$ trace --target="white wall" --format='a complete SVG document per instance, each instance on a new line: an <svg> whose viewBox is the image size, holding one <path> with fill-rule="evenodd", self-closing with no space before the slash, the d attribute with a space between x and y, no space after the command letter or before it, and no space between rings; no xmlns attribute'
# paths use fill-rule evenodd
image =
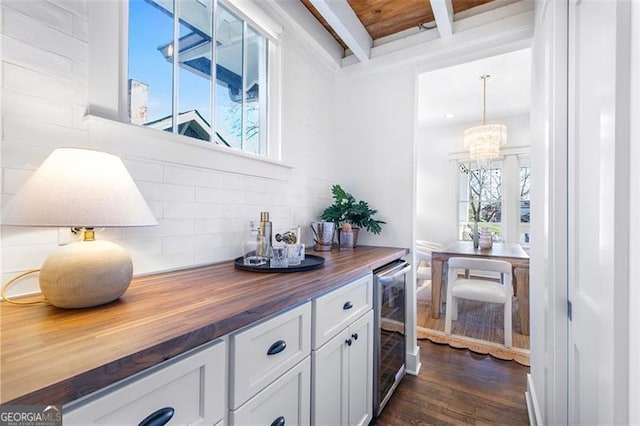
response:
<svg viewBox="0 0 640 426"><path fill-rule="evenodd" d="M294 31L285 28L281 39L282 65L282 158L292 169L239 157L234 159L181 138L168 138L153 131L96 119L83 119L88 102L88 89L92 76L88 75L90 51L87 1L8 0L2 2L2 84L4 128L2 146L2 198L6 201L54 148L62 146L92 147L116 153L122 157L160 223L157 227L106 230L97 237L117 241L131 253L136 274L227 260L240 255L240 244L249 220L257 219L261 210L269 210L276 231L300 223L306 232L308 222L318 217L323 208L329 204L336 148L333 143L335 132L335 71L302 43ZM2 231L2 282L20 271L38 267L58 245L58 230L3 226ZM37 276L22 281L11 294L28 292L37 289ZM229 163L242 165L241 174L227 171Z"/></svg>
<svg viewBox="0 0 640 426"><path fill-rule="evenodd" d="M417 165L416 170L417 177L416 192L416 238L438 243L445 244L458 238L457 204L458 186L460 174L455 160L451 159L450 154L464 152L463 139L462 135L465 129L479 123L473 123L456 124L431 127L418 123L415 136ZM528 147L530 143L530 137L529 114L506 117L495 117L492 121L506 125L508 130L508 141L504 148L515 147ZM429 88L420 88L421 91Z"/></svg>

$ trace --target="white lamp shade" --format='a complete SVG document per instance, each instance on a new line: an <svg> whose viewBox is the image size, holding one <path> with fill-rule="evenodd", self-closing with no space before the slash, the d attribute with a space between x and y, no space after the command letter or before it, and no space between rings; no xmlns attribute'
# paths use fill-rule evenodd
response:
<svg viewBox="0 0 640 426"><path fill-rule="evenodd" d="M120 158L111 154L85 149L61 148L53 151L50 155L10 200L3 209L2 222L7 225L36 226L68 226L92 228L99 227L121 227L157 225L156 220Z"/></svg>

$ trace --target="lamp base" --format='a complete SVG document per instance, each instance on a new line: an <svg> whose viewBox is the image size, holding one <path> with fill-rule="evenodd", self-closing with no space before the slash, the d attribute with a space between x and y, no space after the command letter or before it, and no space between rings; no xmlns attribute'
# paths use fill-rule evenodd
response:
<svg viewBox="0 0 640 426"><path fill-rule="evenodd" d="M89 307L101 305L117 300L127 289L131 281L133 270L131 258L123 248L111 242L100 240L74 242L61 247L47 258L40 271L39 283L43 294L52 305L62 308L72 309Z"/></svg>

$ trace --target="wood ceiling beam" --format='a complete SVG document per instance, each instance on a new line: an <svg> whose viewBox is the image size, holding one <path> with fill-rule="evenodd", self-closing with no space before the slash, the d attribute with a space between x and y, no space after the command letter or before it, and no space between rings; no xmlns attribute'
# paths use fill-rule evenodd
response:
<svg viewBox="0 0 640 426"><path fill-rule="evenodd" d="M452 0L430 0L431 6L436 22L437 27L441 38L447 37L453 35L453 9Z"/></svg>
<svg viewBox="0 0 640 426"><path fill-rule="evenodd" d="M365 62L369 60L370 51L373 42L371 37L347 1L348 0L310 0L313 5L335 31L354 54L361 62Z"/></svg>

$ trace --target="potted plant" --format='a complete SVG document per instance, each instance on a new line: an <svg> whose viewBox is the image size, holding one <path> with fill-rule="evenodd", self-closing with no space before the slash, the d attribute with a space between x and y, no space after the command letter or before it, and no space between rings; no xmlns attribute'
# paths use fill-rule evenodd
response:
<svg viewBox="0 0 640 426"><path fill-rule="evenodd" d="M351 194L346 192L340 185L333 185L331 191L335 203L326 208L321 215L322 220L335 223L336 229L341 229L342 224L347 223L351 224L354 235L354 248L357 243L357 237L359 229L363 228L372 233L377 235L381 233L381 225L387 223L373 217L378 211L370 208L367 202L363 201L358 201Z"/></svg>

